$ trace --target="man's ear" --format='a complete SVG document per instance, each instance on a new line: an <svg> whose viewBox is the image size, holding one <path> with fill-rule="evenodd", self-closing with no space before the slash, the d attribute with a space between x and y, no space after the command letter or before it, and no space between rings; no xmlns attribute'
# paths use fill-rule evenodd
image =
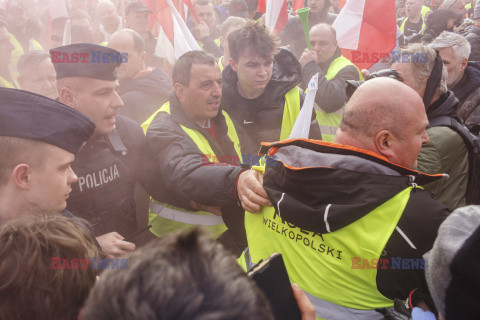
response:
<svg viewBox="0 0 480 320"><path fill-rule="evenodd" d="M462 59L461 64L462 71L465 70L466 66L467 68L468 63L468 59L467 58L463 58L465 59Z"/></svg>
<svg viewBox="0 0 480 320"><path fill-rule="evenodd" d="M66 87L62 87L59 94L59 101L71 107L72 108L76 109L77 105L76 96L74 92L70 89Z"/></svg>
<svg viewBox="0 0 480 320"><path fill-rule="evenodd" d="M231 58L229 59L229 63L233 71L237 72L238 68L238 65L236 61Z"/></svg>
<svg viewBox="0 0 480 320"><path fill-rule="evenodd" d="M147 56L147 54L144 50L140 55L140 56L142 63L145 63Z"/></svg>
<svg viewBox="0 0 480 320"><path fill-rule="evenodd" d="M385 157L389 160L395 157L395 153L393 149L393 145L395 144L396 139L390 131L386 130L380 130L376 135L374 141L375 147L377 151L377 153Z"/></svg>
<svg viewBox="0 0 480 320"><path fill-rule="evenodd" d="M29 189L31 184L32 172L32 170L30 166L26 164L19 164L13 169L12 174L13 179L17 187L21 188L22 189Z"/></svg>
<svg viewBox="0 0 480 320"><path fill-rule="evenodd" d="M174 87L174 91L176 96L180 102L181 104L185 103L186 97L186 87L183 85L179 83L175 83Z"/></svg>

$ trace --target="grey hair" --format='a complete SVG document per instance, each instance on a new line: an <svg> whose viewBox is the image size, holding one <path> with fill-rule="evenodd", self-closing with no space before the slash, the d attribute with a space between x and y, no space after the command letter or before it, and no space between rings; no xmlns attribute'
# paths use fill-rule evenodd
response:
<svg viewBox="0 0 480 320"><path fill-rule="evenodd" d="M419 43L415 43L409 45L401 50L401 55L406 54L410 56L421 56L427 53L426 61L422 61L422 59L411 62L412 66L412 71L414 76L419 82L423 82L425 78L429 78L433 69L435 65L435 60L437 53L437 51L430 47L424 44ZM443 95L447 90L447 69L443 64L441 79L435 91Z"/></svg>
<svg viewBox="0 0 480 320"><path fill-rule="evenodd" d="M459 62L464 59L469 57L471 52L471 45L467 39L463 36L459 34L447 31L443 31L433 42L429 44L430 47L436 50L445 48L452 47L454 54L456 58Z"/></svg>

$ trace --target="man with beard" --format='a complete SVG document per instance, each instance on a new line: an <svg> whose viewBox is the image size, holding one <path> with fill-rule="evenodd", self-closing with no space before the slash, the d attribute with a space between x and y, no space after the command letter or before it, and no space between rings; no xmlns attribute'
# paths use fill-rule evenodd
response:
<svg viewBox="0 0 480 320"><path fill-rule="evenodd" d="M434 40L429 46L438 51L447 69L448 74L447 79L447 87L454 92L456 98L459 99L459 105L456 114L462 119L469 130L477 134L480 132L480 63L476 61L469 62L468 59L471 49L470 43L462 36L455 33L444 31L441 35Z"/></svg>
<svg viewBox="0 0 480 320"><path fill-rule="evenodd" d="M300 18L296 16L288 21L283 30L279 35L282 46L287 46L294 54L299 59L306 47L306 42L304 33ZM310 8L308 19L308 23L309 29L315 25L321 23L333 24L337 16L336 14L328 12L330 5L330 0L306 0L305 2L306 6Z"/></svg>

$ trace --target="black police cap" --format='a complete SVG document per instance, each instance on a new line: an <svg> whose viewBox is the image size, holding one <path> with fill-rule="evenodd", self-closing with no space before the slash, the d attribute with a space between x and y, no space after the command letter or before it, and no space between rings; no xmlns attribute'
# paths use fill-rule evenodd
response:
<svg viewBox="0 0 480 320"><path fill-rule="evenodd" d="M116 70L122 62L122 58L125 59L118 51L107 47L90 43L78 43L50 49L51 60L57 73L57 79L68 77L82 77L113 81L117 79Z"/></svg>
<svg viewBox="0 0 480 320"><path fill-rule="evenodd" d="M42 141L61 148L74 154L78 152L83 143L91 137L95 129L95 125L93 121L78 111L59 102L37 94L22 90L6 88L0 88L0 136L17 137Z"/></svg>

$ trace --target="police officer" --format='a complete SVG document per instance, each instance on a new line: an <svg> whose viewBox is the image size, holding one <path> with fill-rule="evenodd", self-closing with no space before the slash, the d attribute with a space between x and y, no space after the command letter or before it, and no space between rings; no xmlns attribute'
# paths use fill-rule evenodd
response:
<svg viewBox="0 0 480 320"><path fill-rule="evenodd" d="M117 115L123 103L117 92L118 84L116 69L125 57L113 49L93 44L82 43L65 46L49 50L57 75L57 87L60 101L90 117L96 124L95 132L79 152L72 166L78 176L78 182L72 185L72 190L67 208L76 215L86 219L91 223L96 237L104 252L111 256L118 256L135 249L135 245L122 239L136 231L136 207L134 199L134 193L145 140L142 130L133 120Z"/></svg>
<svg viewBox="0 0 480 320"><path fill-rule="evenodd" d="M71 190L71 185L76 182L77 178L70 165L83 143L90 138L94 131L95 127L94 123L83 114L56 101L36 94L21 90L0 87L0 225L9 220L25 214L52 213L60 213L65 209L68 196Z"/></svg>

